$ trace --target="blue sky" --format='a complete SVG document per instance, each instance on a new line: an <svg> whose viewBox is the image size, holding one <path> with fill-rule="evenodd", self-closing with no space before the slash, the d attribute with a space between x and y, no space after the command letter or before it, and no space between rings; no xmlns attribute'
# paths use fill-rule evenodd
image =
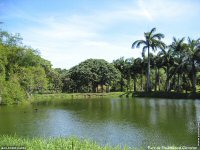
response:
<svg viewBox="0 0 200 150"><path fill-rule="evenodd" d="M12 33L20 33L23 38L23 43L39 50L42 57L51 61L54 67L67 68L67 69L89 58L101 58L111 62L115 59L119 58L123 56L126 58L141 56L141 49L131 49L131 44L136 40L143 38L143 33L150 30L154 27L156 27L158 32L165 34L165 38L164 41L169 44L174 36L178 38L190 36L190 37L195 39L200 37L200 1L196 0L113 0L0 0L0 21L4 22L2 28Z"/></svg>

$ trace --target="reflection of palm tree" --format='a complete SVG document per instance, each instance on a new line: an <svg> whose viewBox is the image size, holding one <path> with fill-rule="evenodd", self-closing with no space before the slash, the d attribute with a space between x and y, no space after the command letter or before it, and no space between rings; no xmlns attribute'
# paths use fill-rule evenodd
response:
<svg viewBox="0 0 200 150"><path fill-rule="evenodd" d="M139 48L141 46L139 45L144 45L142 53L143 57L146 50L148 50L148 64L147 81L147 92L150 92L151 90L150 73L150 58L149 56L150 52L150 48L154 51L158 48L164 47L164 43L160 40L165 37L164 36L163 34L159 33L154 34L154 33L156 30L156 28L154 28L149 32L144 33L145 40L139 40L135 41L132 45L132 48L137 47L135 48Z"/></svg>
<svg viewBox="0 0 200 150"><path fill-rule="evenodd" d="M191 69L190 71L192 76L192 90L195 94L196 90L196 79L197 69L196 65L197 67L197 62L199 58L200 50L200 39L194 40L190 40L192 39L188 38L188 45L186 55L187 59L187 63L188 62Z"/></svg>

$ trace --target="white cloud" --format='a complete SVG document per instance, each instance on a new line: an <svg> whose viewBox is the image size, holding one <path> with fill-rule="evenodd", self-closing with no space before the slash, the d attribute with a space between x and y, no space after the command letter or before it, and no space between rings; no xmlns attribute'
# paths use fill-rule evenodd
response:
<svg viewBox="0 0 200 150"><path fill-rule="evenodd" d="M193 14L197 13L198 10L199 12L199 6L194 3L190 1L180 0L139 0L138 2L140 7L143 12L151 21L157 19L161 19L172 20L187 16Z"/></svg>
<svg viewBox="0 0 200 150"><path fill-rule="evenodd" d="M86 15L74 14L70 16L65 16L65 14L59 14L59 18L46 14L36 18L23 12L22 10L18 11L21 12L13 17L22 18L37 23L37 26L30 26L24 27L17 31L21 33L24 38L24 43L32 46L32 47L40 49L42 56L51 61L54 67L69 68L88 58L103 58L111 62L112 60L123 56L128 57L137 57L141 55L139 50L131 50L131 45L134 40L141 39L144 31L141 32L141 35L137 35L121 34L116 33L117 35L116 37L112 36L108 36L106 32L107 29L112 30L112 26L119 23L124 22L134 22L147 21L144 23L153 22L159 19L175 19L187 13L188 9L196 10L196 6L191 4L172 1L156 0L139 0L137 5L133 4L121 6L117 8L110 8L110 10L95 11L91 14Z"/></svg>

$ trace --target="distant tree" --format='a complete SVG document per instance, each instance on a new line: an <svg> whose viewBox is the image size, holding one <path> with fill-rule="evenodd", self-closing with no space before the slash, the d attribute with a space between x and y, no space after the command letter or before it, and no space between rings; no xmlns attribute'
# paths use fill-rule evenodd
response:
<svg viewBox="0 0 200 150"><path fill-rule="evenodd" d="M95 93L98 86L99 85L101 85L101 90L103 93L103 85L108 86L108 89L112 84L112 82L114 82L120 78L120 74L118 70L111 64L102 59L89 59L85 61L76 66L72 67L69 71L69 76L71 80L75 82L76 87L75 90L77 91L90 92L92 88L93 93L94 91Z"/></svg>
<svg viewBox="0 0 200 150"><path fill-rule="evenodd" d="M113 64L115 67L116 68L120 71L121 75L121 78L119 82L120 84L120 90L121 92L124 91L125 82L124 78L125 80L126 70L126 66L124 57L122 57L118 59L113 61Z"/></svg>

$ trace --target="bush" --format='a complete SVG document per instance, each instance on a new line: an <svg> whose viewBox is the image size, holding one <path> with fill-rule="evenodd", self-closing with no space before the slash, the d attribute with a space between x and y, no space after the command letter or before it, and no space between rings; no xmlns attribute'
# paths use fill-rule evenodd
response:
<svg viewBox="0 0 200 150"><path fill-rule="evenodd" d="M24 101L26 99L26 95L24 90L21 87L19 83L11 80L12 81L8 81L0 80L0 92L1 100L1 104L18 104L20 102Z"/></svg>

